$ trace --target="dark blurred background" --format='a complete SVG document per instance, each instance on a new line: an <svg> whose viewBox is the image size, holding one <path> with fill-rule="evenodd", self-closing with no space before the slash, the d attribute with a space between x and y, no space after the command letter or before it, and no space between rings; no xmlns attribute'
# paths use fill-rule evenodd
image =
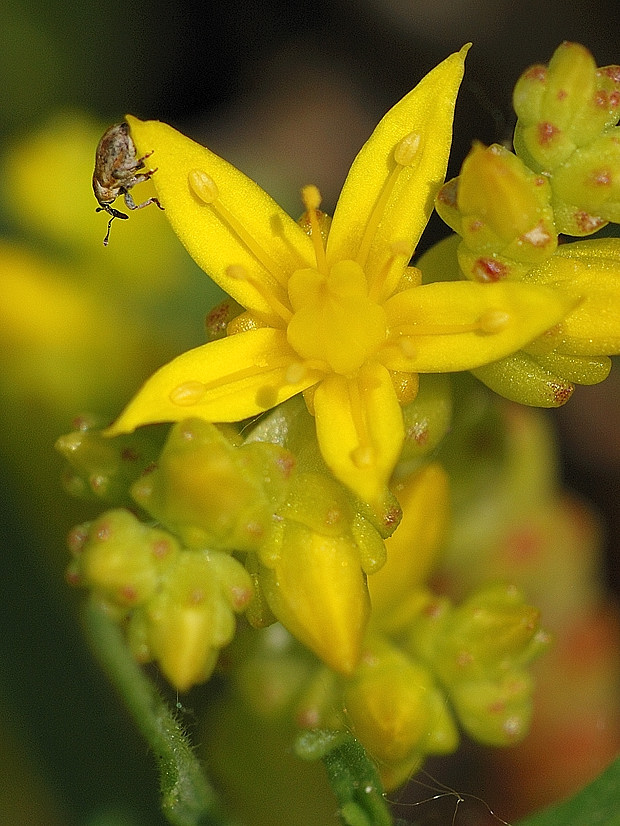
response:
<svg viewBox="0 0 620 826"><path fill-rule="evenodd" d="M23 146L20 174L43 160L28 139L60 113L77 113L104 128L127 113L168 121L226 157L259 182L294 215L299 211L298 192L303 183L316 183L323 193L325 208L331 212L351 160L379 118L433 66L465 42L473 41L457 111L450 175L455 174L474 137L488 143L509 139L513 125L511 90L519 74L531 63L546 62L562 39L577 40L590 48L600 66L620 61L618 0L333 0L158 3L152 0L83 0L79 3L5 0L0 6L0 135L3 166L0 212L1 250L22 248L74 273L87 271L101 299L108 274L100 246L106 222L94 213L94 201L76 149L69 138L59 146L64 173L50 161L38 166L33 186L47 213L68 234L80 219L71 211L74 201L95 227L97 255L87 267L75 240L63 240L29 224L10 187L15 154ZM82 507L66 501L58 482L63 462L53 453L54 438L71 429L72 417L87 408L108 417L117 413L125 398L163 357L197 341L201 321L178 304L174 282L162 288L144 320L161 322L159 338L145 358L120 380L103 359L101 385L72 395L69 388L52 405L44 382L64 369L57 363L26 373L20 348L24 333L11 337L7 312L0 335L4 402L0 407L2 478L0 550L4 553L0 605L0 779L0 821L13 824L130 826L161 823L152 761L90 657L78 627L80 595L68 590L62 578L67 559L64 536L71 525L88 517ZM568 484L587 494L605 515L608 577L617 590L620 474L619 381L614 373L601 387L578 390L569 405L557 415ZM203 279L185 256L161 247L162 271L180 273L203 312L210 306ZM114 281L119 312L135 317L134 306L149 289L145 273L138 289L124 293ZM122 251L131 230L114 225L111 245ZM79 197L71 195L73 160L83 179ZM432 221L424 245L447 233L439 221ZM87 353L70 367L78 373L94 365ZM95 355L106 334L92 332ZM24 318L34 309L23 302Z"/></svg>

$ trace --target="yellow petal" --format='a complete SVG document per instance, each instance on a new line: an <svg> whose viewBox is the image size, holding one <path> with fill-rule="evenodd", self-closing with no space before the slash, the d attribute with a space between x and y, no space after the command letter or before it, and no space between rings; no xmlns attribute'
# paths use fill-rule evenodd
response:
<svg viewBox="0 0 620 826"><path fill-rule="evenodd" d="M556 334L549 337L549 346L554 346L560 354L588 356L613 355L620 353L620 238L576 242L560 246L554 256L528 274L527 279L535 284L548 285L560 293L573 299L577 305L562 322Z"/></svg>
<svg viewBox="0 0 620 826"><path fill-rule="evenodd" d="M314 259L311 240L293 220L254 182L226 161L163 123L156 121L141 121L131 116L126 116L139 155L154 152L147 162L158 169L152 179L167 216L175 231L197 264L231 296L246 308L271 316L271 307L252 279L257 279L278 297L285 295L284 287L289 273L299 268L312 266ZM199 196L200 188L190 184L190 178L196 171L206 174L216 186L217 199L242 227L245 238L221 216L216 207L207 203ZM230 278L225 271L232 265L239 265L250 277L242 280Z"/></svg>
<svg viewBox="0 0 620 826"><path fill-rule="evenodd" d="M366 230L370 226L370 247L365 268L370 279L385 263L392 242L408 243L412 253L433 209L433 200L444 179L451 142L453 113L457 93L463 74L464 60L468 47L464 47L460 52L452 55L434 69L404 98L385 115L357 156L350 170L335 211L327 245L328 264L345 259L357 260ZM412 164L402 167L389 198L378 216L376 209L390 175L397 165L394 159L394 151L401 141L412 134L419 136L419 144Z"/></svg>
<svg viewBox="0 0 620 826"><path fill-rule="evenodd" d="M402 414L388 371L380 365L367 363L353 380L333 373L317 386L314 398L317 433L321 453L334 475L364 501L372 503L379 499L387 483L400 453L404 437Z"/></svg>
<svg viewBox="0 0 620 826"><path fill-rule="evenodd" d="M262 412L313 385L321 375L310 371L288 370L298 360L286 341L285 332L269 328L258 328L206 344L181 354L150 377L113 425L106 432L108 436L128 432L143 424L170 421L178 421L191 417L197 417L216 422L237 421Z"/></svg>
<svg viewBox="0 0 620 826"><path fill-rule="evenodd" d="M396 336L395 346L402 337L407 339L407 346L388 348L382 361L392 370L419 372L446 372L468 370L499 359L519 349L563 319L575 304L573 298L544 287L513 282L483 284L462 281L425 284L394 295L384 305L392 335Z"/></svg>

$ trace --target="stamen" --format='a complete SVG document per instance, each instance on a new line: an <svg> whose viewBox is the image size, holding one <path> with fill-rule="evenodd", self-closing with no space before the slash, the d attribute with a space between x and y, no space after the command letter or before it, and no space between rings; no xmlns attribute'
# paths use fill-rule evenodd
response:
<svg viewBox="0 0 620 826"><path fill-rule="evenodd" d="M266 252L232 212L222 203L219 197L219 190L214 180L204 170L194 169L188 173L188 183L192 193L205 204L211 207L236 235L258 261L278 282L282 287L286 287L287 276L270 255Z"/></svg>
<svg viewBox="0 0 620 826"><path fill-rule="evenodd" d="M378 303L392 294L395 285L389 283L389 275L400 257L408 261L411 255L411 246L405 239L391 243L390 255L372 282L369 287L369 298ZM402 276L403 265L398 267L398 278Z"/></svg>
<svg viewBox="0 0 620 826"><path fill-rule="evenodd" d="M351 458L354 464L360 469L366 468L372 466L374 459L374 452L371 446L359 446L351 452Z"/></svg>
<svg viewBox="0 0 620 826"><path fill-rule="evenodd" d="M394 150L393 155L396 165L387 178L384 184L380 195L372 211L366 226L356 259L360 266L364 267L376 232L380 224L397 179L404 168L414 166L420 159L419 149L421 142L421 136L415 132L411 132L398 142Z"/></svg>
<svg viewBox="0 0 620 826"><path fill-rule="evenodd" d="M174 388L169 395L169 399L173 404L183 407L190 407L206 400L209 395L217 393L218 398L227 395L235 395L238 391L238 386L246 380L255 380L258 374L264 374L268 366L271 373L287 366L285 361L279 364L275 360L268 365L261 359L250 366L230 373L210 382L203 382L192 380L183 383ZM273 406L277 403L277 397L278 387L265 385L257 390L256 397L258 403L266 408Z"/></svg>
<svg viewBox="0 0 620 826"><path fill-rule="evenodd" d="M359 385L356 380L350 380L348 384L351 411L354 419L354 424L358 439L358 445L351 451L350 456L353 463L360 469L369 467L373 464L375 457L375 452L373 448L368 430L366 418L363 414L364 409L362 403Z"/></svg>
<svg viewBox="0 0 620 826"><path fill-rule="evenodd" d="M275 406L278 402L277 388L266 385L257 391L255 399L257 404L261 407L267 410Z"/></svg>
<svg viewBox="0 0 620 826"><path fill-rule="evenodd" d="M399 344L402 348L408 336L415 338L416 336L460 334L470 332L477 332L491 335L499 333L507 327L511 320L510 314L504 310L494 309L489 309L475 321L469 324L442 325L438 324L412 324L399 326L392 331L392 335L399 335Z"/></svg>
<svg viewBox="0 0 620 826"><path fill-rule="evenodd" d="M420 157L419 149L421 141L421 135L413 130L401 140L394 150L394 159L398 165L411 167L419 163Z"/></svg>
<svg viewBox="0 0 620 826"><path fill-rule="evenodd" d="M201 170L193 169L188 174L188 181L191 189L196 196L206 204L210 205L216 201L219 196L219 191L213 179L208 174Z"/></svg>
<svg viewBox="0 0 620 826"><path fill-rule="evenodd" d="M318 188L314 185L306 185L301 192L302 199L311 227L311 239L313 244L318 271L325 275L327 274L327 269L325 251L317 213L321 203L321 196Z"/></svg>
<svg viewBox="0 0 620 826"><path fill-rule="evenodd" d="M254 287L254 288L269 305L273 311L275 315L282 319L286 325L288 324L293 315L290 309L282 302L277 297L267 285L251 273L242 265L230 265L226 270L226 274L232 279L242 281L246 281Z"/></svg>
<svg viewBox="0 0 620 826"><path fill-rule="evenodd" d="M418 351L413 338L405 335L400 335L398 342L398 346L403 355L407 358L412 358L416 356Z"/></svg>

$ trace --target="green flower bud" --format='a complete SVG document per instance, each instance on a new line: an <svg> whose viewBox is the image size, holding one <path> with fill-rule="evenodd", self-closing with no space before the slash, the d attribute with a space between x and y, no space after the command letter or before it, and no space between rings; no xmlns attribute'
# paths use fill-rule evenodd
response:
<svg viewBox="0 0 620 826"><path fill-rule="evenodd" d="M383 780L388 788L398 785L405 780L409 773L420 765L427 753L450 753L458 745L458 734L444 698L435 685L428 669L410 659L384 640L373 637L366 645L360 665L351 679L346 682L344 689L344 702L347 720L358 738L379 766Z"/></svg>
<svg viewBox="0 0 620 826"><path fill-rule="evenodd" d="M480 743L497 746L507 746L520 741L528 732L531 717L533 684L530 675L521 669L515 669L510 671L499 680L483 680L459 683L450 690L450 698L461 724L468 734Z"/></svg>
<svg viewBox="0 0 620 826"><path fill-rule="evenodd" d="M283 495L294 459L289 452L274 445L263 443L234 446L210 423L196 418L179 423L173 428L155 469L137 481L131 491L134 499L156 518L180 536L188 547L208 547L223 550L254 550L262 543L271 525L275 504Z"/></svg>
<svg viewBox="0 0 620 826"><path fill-rule="evenodd" d="M157 591L149 601L132 613L128 630L129 642L135 657L142 662L157 660L163 673L178 690L185 691L208 678L214 669L220 649L231 641L235 630L234 613L244 609L252 598L252 585L250 576L239 562L225 552L183 551L165 574Z"/></svg>
<svg viewBox="0 0 620 826"><path fill-rule="evenodd" d="M565 162L555 169L553 177L554 208L559 231L576 236L589 235L609 221L620 223L620 126L607 131L586 146L576 149Z"/></svg>
<svg viewBox="0 0 620 826"><path fill-rule="evenodd" d="M403 416L405 431L405 440L396 473L401 477L415 470L428 454L435 450L450 427L453 407L450 381L447 374L425 374L420 376L419 392L414 401L403 407Z"/></svg>
<svg viewBox="0 0 620 826"><path fill-rule="evenodd" d="M444 628L436 650L434 662L443 682L450 685L505 671L509 664L527 661L537 655L548 643L547 635L539 629L539 610L526 604L522 595L514 586L484 586L453 611Z"/></svg>
<svg viewBox="0 0 620 826"><path fill-rule="evenodd" d="M167 532L143 524L127 510L114 510L106 513L93 522L75 528L70 535L69 544L75 558L69 568L68 578L71 583L89 586L108 603L121 608L128 608L142 604L153 596L162 577L178 556L179 550L177 541Z"/></svg>
<svg viewBox="0 0 620 826"><path fill-rule="evenodd" d="M131 501L128 495L128 487L156 458L159 447L151 432L140 431L113 439L106 438L87 418L76 421L79 429L59 438L54 446L69 463L63 474L63 484L69 493L80 498L93 499L115 505L129 505Z"/></svg>
<svg viewBox="0 0 620 826"><path fill-rule="evenodd" d="M534 171L553 170L566 161L576 149L591 142L603 131L616 123L620 114L620 74L615 66L598 69L589 51L579 44L565 42L555 52L548 66L533 66L524 73L515 86L513 102L518 118L514 140L515 150Z"/></svg>
<svg viewBox="0 0 620 826"><path fill-rule="evenodd" d="M607 378L611 369L611 359L604 356L599 358L570 355L565 355L554 351L548 353L538 352L534 349L535 341L531 348L526 348L525 352L529 352L542 368L562 377L562 379L575 383L585 385L597 384Z"/></svg>
<svg viewBox="0 0 620 826"><path fill-rule="evenodd" d="M538 626L538 610L526 604L520 592L512 586L492 585L481 588L460 606L453 609L446 600L430 601L412 625L408 641L408 649L430 667L446 690L461 723L470 735L483 742L497 745L506 744L520 739L526 733L531 710L532 680L523 667L548 646L549 638Z"/></svg>
<svg viewBox="0 0 620 826"><path fill-rule="evenodd" d="M499 395L521 404L546 408L560 407L570 399L574 390L574 383L545 367L534 357L523 351L520 351L502 359L471 371L474 376Z"/></svg>
<svg viewBox="0 0 620 826"><path fill-rule="evenodd" d="M503 147L496 145L485 148L477 143L465 160L458 178L444 185L436 199L436 208L441 217L462 236L463 241L458 250L459 263L462 271L473 280L489 282L510 278L514 280L522 277L532 265L552 255L557 245L557 236L551 204L551 189L546 179L528 169L522 161Z"/></svg>

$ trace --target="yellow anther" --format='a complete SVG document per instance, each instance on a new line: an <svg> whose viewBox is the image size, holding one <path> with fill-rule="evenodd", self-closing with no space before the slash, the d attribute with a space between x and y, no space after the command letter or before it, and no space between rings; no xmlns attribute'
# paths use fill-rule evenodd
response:
<svg viewBox="0 0 620 826"><path fill-rule="evenodd" d="M313 244L315 255L317 270L323 274L327 274L327 269L324 244L318 217L317 211L321 203L321 196L318 188L314 185L308 185L303 187L301 193L302 201L306 209L306 214L310 223L311 231L311 239Z"/></svg>
<svg viewBox="0 0 620 826"><path fill-rule="evenodd" d="M229 265L226 269L226 273L230 278L234 280L243 281L248 280L248 273L246 268L241 265L235 264L233 265Z"/></svg>
<svg viewBox="0 0 620 826"><path fill-rule="evenodd" d="M417 349L414 342L414 338L407 336L400 336L398 340L398 346L403 355L407 358L414 358L417 354Z"/></svg>
<svg viewBox="0 0 620 826"><path fill-rule="evenodd" d="M183 384L179 385L171 391L169 398L172 403L179 406L191 406L200 402L203 398L206 392L206 387L202 382L196 381L190 381Z"/></svg>
<svg viewBox="0 0 620 826"><path fill-rule="evenodd" d="M200 200L209 205L215 202L219 196L219 192L216 184L212 178L204 171L197 169L193 169L188 174L188 182L191 190Z"/></svg>
<svg viewBox="0 0 620 826"><path fill-rule="evenodd" d="M256 403L258 405L266 410L275 406L278 402L277 388L270 386L264 386L257 391L256 396Z"/></svg>
<svg viewBox="0 0 620 826"><path fill-rule="evenodd" d="M351 458L356 467L361 469L369 467L374 463L374 449L370 446L359 446L351 452Z"/></svg>
<svg viewBox="0 0 620 826"><path fill-rule="evenodd" d="M419 150L421 142L421 135L413 130L401 140L394 149L394 159L396 163L402 166L411 166L420 160Z"/></svg>
<svg viewBox="0 0 620 826"><path fill-rule="evenodd" d="M321 204L321 200L322 200L319 189L314 185L308 185L303 187L301 193L302 201L307 211L318 210Z"/></svg>
<svg viewBox="0 0 620 826"><path fill-rule="evenodd" d="M479 328L482 332L491 334L501 332L510 323L510 314L502 310L496 309L489 309L480 318L478 324Z"/></svg>
<svg viewBox="0 0 620 826"><path fill-rule="evenodd" d="M307 366L302 362L294 362L287 366L285 374L285 379L288 384L294 385L303 380L303 379L307 373Z"/></svg>

